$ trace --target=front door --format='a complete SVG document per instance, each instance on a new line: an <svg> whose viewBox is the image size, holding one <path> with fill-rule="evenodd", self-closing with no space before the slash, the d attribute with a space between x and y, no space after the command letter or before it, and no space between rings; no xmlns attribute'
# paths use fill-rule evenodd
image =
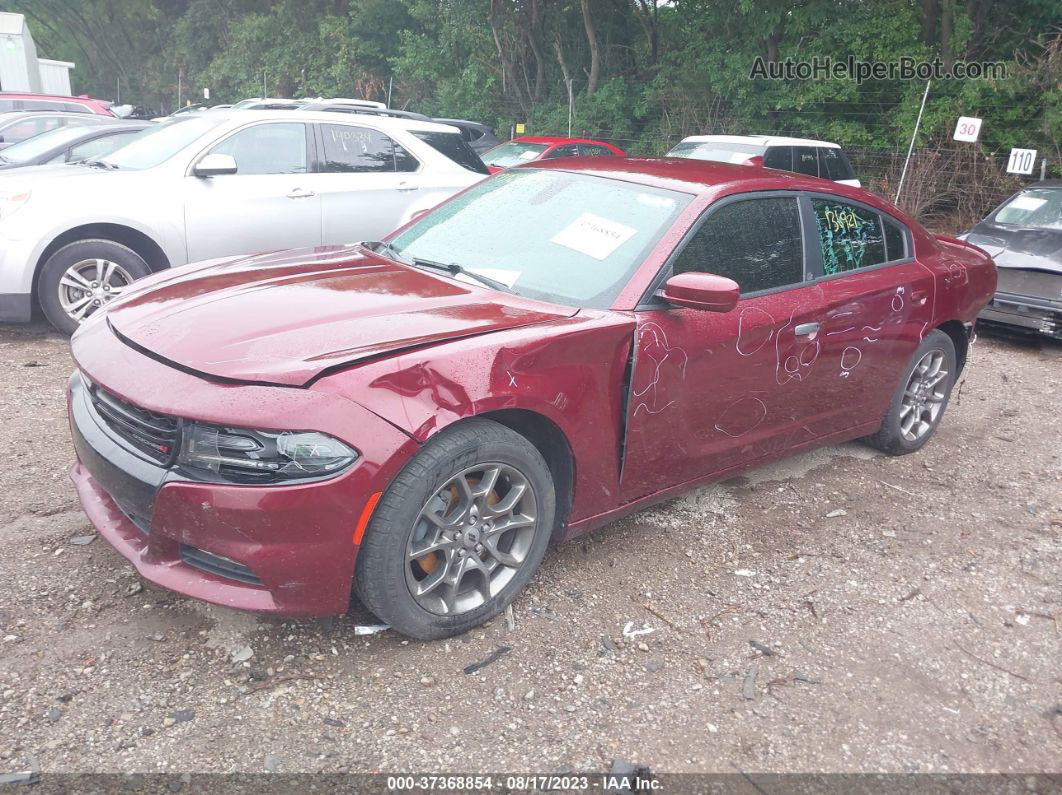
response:
<svg viewBox="0 0 1062 795"><path fill-rule="evenodd" d="M812 438L805 424L815 410L808 398L821 355L824 304L822 287L808 282L797 197L774 194L756 198L741 198L713 206L667 267L669 273L703 271L734 278L744 294L737 307L727 314L660 305L639 312L629 397L622 488L624 501L637 499L671 486L737 467Z"/></svg>
<svg viewBox="0 0 1062 795"><path fill-rule="evenodd" d="M265 122L241 129L214 146L209 152L231 155L237 163L237 173L203 178L190 175L184 179L185 224L189 262L223 256L255 253L319 245L321 241L321 201L309 184L310 143L307 124L293 122Z"/></svg>

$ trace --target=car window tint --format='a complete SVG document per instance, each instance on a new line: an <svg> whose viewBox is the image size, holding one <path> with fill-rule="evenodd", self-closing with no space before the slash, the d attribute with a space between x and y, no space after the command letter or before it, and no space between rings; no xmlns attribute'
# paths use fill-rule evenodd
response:
<svg viewBox="0 0 1062 795"><path fill-rule="evenodd" d="M894 261L903 259L907 256L906 245L907 236L902 228L899 224L884 216L881 217L884 225L886 253L888 261Z"/></svg>
<svg viewBox="0 0 1062 795"><path fill-rule="evenodd" d="M872 266L886 261L885 242L883 237L881 216L876 212L843 202L821 199L811 199L822 251L824 276Z"/></svg>
<svg viewBox="0 0 1062 795"><path fill-rule="evenodd" d="M767 197L734 201L713 210L675 260L674 273L697 271L725 276L737 282L744 294L803 282L803 250L797 198Z"/></svg>
<svg viewBox="0 0 1062 795"><path fill-rule="evenodd" d="M462 167L476 173L489 174L488 170L480 158L463 139L452 133L422 131L412 130L413 135L426 143L438 152Z"/></svg>
<svg viewBox="0 0 1062 795"><path fill-rule="evenodd" d="M842 155L840 149L832 148L819 148L820 175L824 178L836 181L855 179L849 165Z"/></svg>
<svg viewBox="0 0 1062 795"><path fill-rule="evenodd" d="M324 145L324 172L329 173L361 173L406 171L415 170L419 166L411 155L402 150L402 168L396 168L396 146L390 137L376 130L352 125L322 124L321 128ZM410 169L410 160L414 164Z"/></svg>
<svg viewBox="0 0 1062 795"><path fill-rule="evenodd" d="M764 166L770 168L792 171L792 164L793 148L788 146L776 146L774 147L769 147L764 155Z"/></svg>
<svg viewBox="0 0 1062 795"><path fill-rule="evenodd" d="M213 148L210 153L231 155L235 160L237 165L237 175L254 175L303 173L307 171L306 125L299 123L267 123L253 126L240 131Z"/></svg>
<svg viewBox="0 0 1062 795"><path fill-rule="evenodd" d="M819 176L817 151L815 147L793 147L793 166L792 170L799 173L815 177Z"/></svg>
<svg viewBox="0 0 1062 795"><path fill-rule="evenodd" d="M551 150L545 155L543 159L549 159L575 157L579 155L578 146L573 144L569 145L559 146Z"/></svg>

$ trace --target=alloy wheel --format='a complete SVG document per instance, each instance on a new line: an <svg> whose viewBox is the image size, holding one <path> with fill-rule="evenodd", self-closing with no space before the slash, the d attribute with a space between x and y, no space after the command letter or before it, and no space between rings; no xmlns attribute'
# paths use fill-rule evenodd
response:
<svg viewBox="0 0 1062 795"><path fill-rule="evenodd" d="M115 299L133 280L129 273L120 265L110 260L95 258L80 261L69 267L64 273L59 282L59 298L62 308L71 319L80 323L101 307Z"/></svg>
<svg viewBox="0 0 1062 795"><path fill-rule="evenodd" d="M438 615L455 615L478 608L497 595L513 578L526 562L537 530L537 499L529 478L513 466L497 463L486 463L470 467L452 477L435 492L422 509L407 540L405 566L406 582L412 596L422 608Z"/></svg>
<svg viewBox="0 0 1062 795"><path fill-rule="evenodd" d="M899 416L901 433L904 439L911 442L921 439L933 428L941 413L947 393L947 378L949 374L945 367L946 360L943 350L931 350L921 358L912 373L901 400L901 408Z"/></svg>

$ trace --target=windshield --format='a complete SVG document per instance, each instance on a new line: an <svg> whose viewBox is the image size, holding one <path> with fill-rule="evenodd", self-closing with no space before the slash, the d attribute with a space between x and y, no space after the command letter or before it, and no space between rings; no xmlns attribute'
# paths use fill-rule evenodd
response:
<svg viewBox="0 0 1062 795"><path fill-rule="evenodd" d="M4 149L0 155L4 161L15 163L25 163L55 148L76 140L85 134L87 128L83 126L68 126L44 132Z"/></svg>
<svg viewBox="0 0 1062 795"><path fill-rule="evenodd" d="M484 162L495 167L506 168L537 159L548 147L544 144L523 143L512 141L501 145L487 152L483 157Z"/></svg>
<svg viewBox="0 0 1062 795"><path fill-rule="evenodd" d="M405 260L421 259L446 264L457 264L466 270L500 282L519 295L575 307L608 308L655 243L694 196L581 173L522 169L509 171L478 184L414 224L390 241Z"/></svg>
<svg viewBox="0 0 1062 795"><path fill-rule="evenodd" d="M1062 189L1042 188L1035 188L1024 191L1007 202L996 214L993 220L997 223L1047 229L1062 229Z"/></svg>
<svg viewBox="0 0 1062 795"><path fill-rule="evenodd" d="M739 164L744 164L750 157L763 154L763 147L755 145L732 143L702 142L680 142L665 156Z"/></svg>
<svg viewBox="0 0 1062 795"><path fill-rule="evenodd" d="M105 163L121 168L137 170L152 168L164 162L223 121L224 117L201 116L187 113L184 118L178 117L159 124L142 132L126 145L101 159Z"/></svg>

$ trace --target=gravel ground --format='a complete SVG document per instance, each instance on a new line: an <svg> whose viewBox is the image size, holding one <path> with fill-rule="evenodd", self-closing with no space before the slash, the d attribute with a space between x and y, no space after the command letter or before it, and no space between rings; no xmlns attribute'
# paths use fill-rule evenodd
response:
<svg viewBox="0 0 1062 795"><path fill-rule="evenodd" d="M936 439L920 454L888 459L856 443L830 447L765 467L627 518L593 535L551 550L530 589L515 603L513 628L503 619L450 642L412 643L392 633L357 636L358 609L334 625L272 620L203 605L149 586L93 531L78 507L67 473L71 458L62 391L71 367L66 341L38 326L0 328L0 591L0 773L36 766L46 772L601 771L616 757L670 772L1053 772L1062 766L1062 354L982 337ZM496 660L469 674L465 667L499 654ZM627 625L652 632L625 640Z"/></svg>

